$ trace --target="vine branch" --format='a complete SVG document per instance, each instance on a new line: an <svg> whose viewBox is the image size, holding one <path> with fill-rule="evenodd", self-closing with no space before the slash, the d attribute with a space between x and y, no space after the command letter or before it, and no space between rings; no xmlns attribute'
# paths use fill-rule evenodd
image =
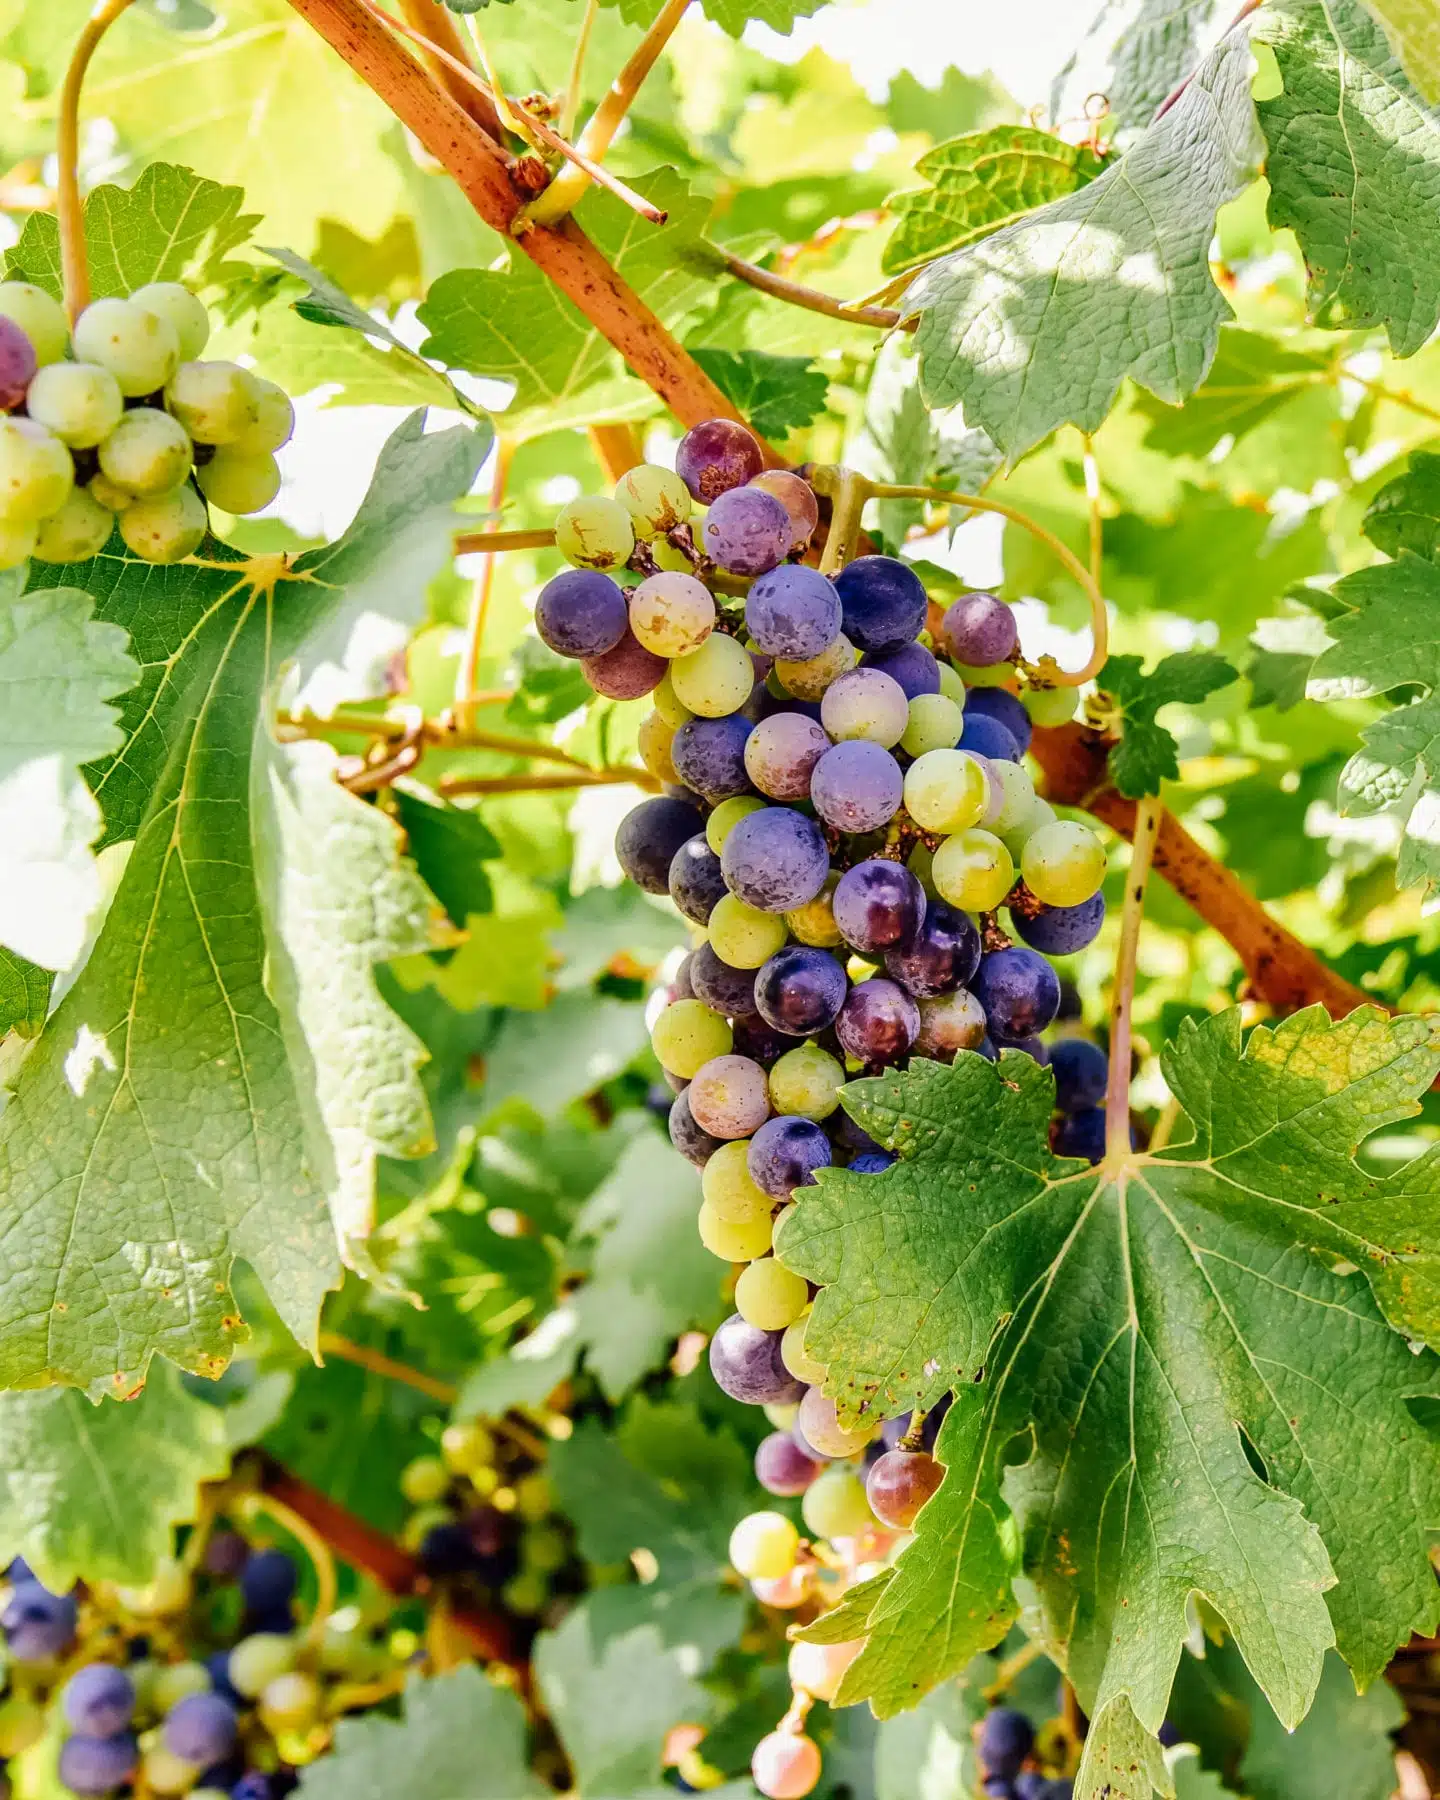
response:
<svg viewBox="0 0 1440 1800"><path fill-rule="evenodd" d="M127 8L132 0L100 0L79 34L64 77L58 104L56 207L64 300L72 325L90 301L90 284L83 223L83 204L79 186L80 103L84 80L93 56L110 26Z"/></svg>
<svg viewBox="0 0 1440 1800"><path fill-rule="evenodd" d="M1146 887L1163 813L1158 796L1147 796L1140 802L1135 817L1132 856L1126 876L1119 948L1115 966L1111 1016L1106 1106L1106 1161L1112 1163L1122 1162L1130 1152L1130 1105L1133 994Z"/></svg>
<svg viewBox="0 0 1440 1800"><path fill-rule="evenodd" d="M439 0L398 0L401 10L427 48L424 53L436 78L450 96L484 131L498 142L502 140L503 129L491 98L457 74L455 63L470 72L471 66L454 14Z"/></svg>
<svg viewBox="0 0 1440 1800"><path fill-rule="evenodd" d="M863 303L850 303L813 288L792 281L730 252L720 252L724 267L734 277L782 302L847 322L872 326L882 330L913 329L913 321L905 320L899 311L893 308Z"/></svg>

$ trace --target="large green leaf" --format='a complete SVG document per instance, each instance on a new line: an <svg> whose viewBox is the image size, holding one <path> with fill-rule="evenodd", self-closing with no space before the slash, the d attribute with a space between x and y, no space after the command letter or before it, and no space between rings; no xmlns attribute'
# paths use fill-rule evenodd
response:
<svg viewBox="0 0 1440 1800"><path fill-rule="evenodd" d="M1156 722L1159 709L1173 703L1195 704L1237 679L1236 672L1224 658L1198 650L1165 657L1147 675L1138 656L1110 656L1097 678L1098 688L1118 704L1122 738L1109 757L1109 773L1118 791L1132 798L1159 793L1161 781L1178 777L1177 743L1172 733Z"/></svg>
<svg viewBox="0 0 1440 1800"><path fill-rule="evenodd" d="M308 1345L336 1263L324 1178L305 1142L323 1064L354 1047L296 1015L271 985L274 957L298 952L283 916L268 915L256 866L255 742L277 673L291 659L338 658L363 612L418 611L428 582L449 557L453 504L475 477L478 441L463 427L425 436L419 415L400 426L383 453L369 497L342 540L296 559L243 560L212 543L193 561L159 568L113 550L66 571L67 581L95 596L97 618L127 629L142 678L123 703L124 747L89 772L110 840L136 839L94 951L23 1066L0 1122L0 1182L7 1196L7 1228L0 1246L0 1382L12 1387L64 1381L97 1391L129 1391L156 1349L187 1367L212 1373L226 1362L239 1323L229 1275L237 1254L255 1268L287 1326ZM368 897L334 895L331 914L352 956L366 940ZM350 1093L351 1076L329 1070L330 1095ZM308 1046L311 1067L296 1063L297 1031ZM358 1014L375 1023L362 983ZM41 567L31 577L44 588L54 573Z"/></svg>
<svg viewBox="0 0 1440 1800"><path fill-rule="evenodd" d="M1258 105L1267 145L1271 224L1295 229L1307 266L1309 308L1318 322L1332 328L1383 325L1397 355L1411 355L1426 342L1440 319L1440 280L1425 259L1440 230L1440 115L1411 85L1379 26L1359 0L1281 0L1261 10L1255 30L1274 49L1285 90Z"/></svg>
<svg viewBox="0 0 1440 1800"><path fill-rule="evenodd" d="M8 950L0 949L0 1039L13 1030L26 1039L38 1035L47 1014L53 979L51 972Z"/></svg>
<svg viewBox="0 0 1440 1800"><path fill-rule="evenodd" d="M1385 29L1391 43L1396 46L1407 73L1414 84L1429 101L1440 101L1440 18L1427 0L1364 0L1368 9Z"/></svg>
<svg viewBox="0 0 1440 1800"><path fill-rule="evenodd" d="M1241 1042L1237 1011L1186 1023L1163 1060L1167 1082L1196 1131L1193 1141L1091 1170L1048 1153L1052 1077L1022 1056L1005 1053L998 1068L971 1054L853 1086L846 1104L901 1160L880 1176L825 1171L780 1232L779 1254L821 1287L806 1336L843 1411L886 1415L957 1390L938 1445L948 1477L870 1613L870 1644L848 1673L841 1699L869 1696L882 1713L900 1708L1001 1635L1018 1608L1011 1581L1024 1568L1088 1711L1128 1707L1149 1733L1161 1722L1195 1591L1226 1619L1251 1670L1284 1724L1304 1716L1332 1640L1366 1683L1413 1630L1428 1631L1440 1608L1423 1546L1440 1497L1440 1449L1412 1418L1407 1399L1440 1391L1440 1362L1413 1354L1407 1339L1440 1341L1440 1236L1433 1227L1440 1158L1434 1151L1376 1178L1353 1157L1367 1133L1411 1114L1440 1067L1440 1042L1429 1021L1362 1010L1333 1025L1317 1006Z"/></svg>
<svg viewBox="0 0 1440 1800"><path fill-rule="evenodd" d="M904 312L920 315L917 335L926 400L935 407L963 402L969 422L983 427L1013 460L1066 420L1092 431L1102 422L1127 374L1162 399L1176 403L1203 381L1229 308L1210 275L1208 257L1217 209L1252 180L1260 148L1250 93L1250 52L1242 34L1233 35L1205 60L1175 105L1116 163L1085 188L922 270L900 303Z"/></svg>
<svg viewBox="0 0 1440 1800"><path fill-rule="evenodd" d="M1194 68L1220 28L1235 15L1231 0L1138 0L1107 0L1082 43L1056 79L1051 95L1051 116L1059 120L1079 115L1092 95L1103 95L1122 132L1146 126L1164 100Z"/></svg>

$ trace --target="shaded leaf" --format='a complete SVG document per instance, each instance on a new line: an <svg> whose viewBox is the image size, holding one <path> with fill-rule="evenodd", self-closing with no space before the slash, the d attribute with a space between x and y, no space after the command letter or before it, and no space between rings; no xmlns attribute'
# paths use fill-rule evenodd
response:
<svg viewBox="0 0 1440 1800"><path fill-rule="evenodd" d="M735 404L755 431L763 437L780 438L811 423L824 410L830 378L806 357L777 356L754 350L731 350L699 347L692 351L695 360Z"/></svg>
<svg viewBox="0 0 1440 1800"><path fill-rule="evenodd" d="M1107 0L1079 48L1058 75L1051 92L1050 116L1059 119L1083 113L1089 96L1102 93L1122 131L1147 126L1162 102L1194 68L1236 11L1229 0L1138 0Z"/></svg>
<svg viewBox="0 0 1440 1800"><path fill-rule="evenodd" d="M1440 102L1440 19L1426 0L1364 0L1367 8L1384 28L1391 43L1396 46L1407 74L1426 99Z"/></svg>
<svg viewBox="0 0 1440 1800"><path fill-rule="evenodd" d="M1141 657L1111 655L1097 678L1097 687L1117 702L1122 723L1120 743L1110 752L1109 773L1117 789L1131 799L1159 792L1162 781L1179 777L1175 736L1155 721L1160 708L1171 703L1198 704L1211 693L1237 680L1237 673L1223 657L1194 650L1165 657L1146 675Z"/></svg>
<svg viewBox="0 0 1440 1800"><path fill-rule="evenodd" d="M484 863L500 858L501 846L477 810L431 800L403 784L393 790L399 822L407 837L409 853L426 885L444 907L452 923L463 928L468 915L487 913L493 902L493 889Z"/></svg>
<svg viewBox="0 0 1440 1800"><path fill-rule="evenodd" d="M0 949L0 1039L13 1030L26 1039L37 1036L46 1018L53 979L51 972L6 949Z"/></svg>

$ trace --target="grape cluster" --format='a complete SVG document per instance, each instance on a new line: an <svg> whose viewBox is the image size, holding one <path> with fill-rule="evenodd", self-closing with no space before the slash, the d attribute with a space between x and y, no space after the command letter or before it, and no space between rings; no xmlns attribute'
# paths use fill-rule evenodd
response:
<svg viewBox="0 0 1440 1800"><path fill-rule="evenodd" d="M1024 761L1034 723L1059 724L1074 711L1074 689L1014 688L1019 645L1013 612L992 594L967 593L936 618L915 570L892 555L862 555L831 576L802 560L820 519L817 497L799 474L765 471L759 443L736 423L716 419L693 428L678 445L675 472L645 464L623 477L613 496L575 499L558 516L555 542L571 565L538 595L536 629L552 651L579 660L593 689L615 699L654 698L639 735L642 760L665 789L624 818L615 845L622 868L646 892L668 895L697 934L652 1025L652 1047L676 1096L668 1112L671 1141L702 1172L701 1239L718 1258L741 1265L733 1313L710 1341L710 1369L727 1395L765 1407L776 1428L757 1452L757 1477L771 1495L801 1498L805 1527L841 1546L852 1571L887 1553L942 1480L930 1448L938 1414L885 1427L843 1425L805 1342L810 1286L771 1254L774 1233L794 1193L830 1165L878 1176L896 1160L838 1110L842 1084L917 1054L942 1061L1013 1048L1056 1066L1059 1151L1099 1159L1104 1147L1105 1056L1091 1043L1040 1038L1062 1013L1062 983L1047 958L1084 949L1104 921L1105 848L1087 826L1061 819L1037 793ZM829 1698L856 1646L795 1646L796 1709L755 1751L754 1780L769 1800L799 1800L819 1778L819 1752L800 1727L811 1698ZM765 1604L784 1608L823 1598L821 1572L785 1513L764 1510L737 1526L730 1559Z"/></svg>
<svg viewBox="0 0 1440 1800"><path fill-rule="evenodd" d="M0 568L15 567L31 557L58 564L86 561L102 550L117 523L129 551L146 562L171 563L195 552L206 534L208 501L232 515L259 511L273 500L281 482L274 454L292 435L293 407L281 388L232 362L199 360L211 330L204 304L180 283L157 281L124 298L99 298L79 313L72 335L63 309L47 292L24 281L0 282Z"/></svg>
<svg viewBox="0 0 1440 1800"><path fill-rule="evenodd" d="M993 1707L985 1716L976 1730L976 1745L983 1772L981 1792L992 1800L1069 1800L1074 1791L1072 1779L1047 1775L1038 1765L1036 1730L1025 1713L1009 1707Z"/></svg>

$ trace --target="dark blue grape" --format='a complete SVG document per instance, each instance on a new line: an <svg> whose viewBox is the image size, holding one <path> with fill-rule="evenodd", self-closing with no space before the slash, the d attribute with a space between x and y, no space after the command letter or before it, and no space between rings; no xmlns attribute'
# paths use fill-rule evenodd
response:
<svg viewBox="0 0 1440 1800"><path fill-rule="evenodd" d="M838 1146L856 1155L889 1153L846 1112L835 1113L828 1122L833 1142ZM838 1042L833 1048L838 1051Z"/></svg>
<svg viewBox="0 0 1440 1800"><path fill-rule="evenodd" d="M139 1758L138 1747L133 1734L126 1734L101 1737L81 1734L69 1737L60 1749L58 1771L60 1782L78 1796L98 1796L110 1793L128 1781L135 1773Z"/></svg>
<svg viewBox="0 0 1440 1800"><path fill-rule="evenodd" d="M32 1569L24 1557L16 1556L7 1566L4 1572L5 1580L12 1586L35 1579Z"/></svg>
<svg viewBox="0 0 1440 1800"><path fill-rule="evenodd" d="M937 997L969 984L982 957L979 931L967 914L934 897L927 902L924 921L914 941L902 948L885 952L885 971L917 998Z"/></svg>
<svg viewBox="0 0 1440 1800"><path fill-rule="evenodd" d="M757 576L775 569L788 553L793 535L789 516L781 501L761 488L745 487L726 491L711 504L700 529L705 551L720 568L739 576Z"/></svg>
<svg viewBox="0 0 1440 1800"><path fill-rule="evenodd" d="M682 914L696 924L706 926L715 903L727 893L722 871L720 859L710 847L704 834L700 833L686 841L675 854L669 872L669 890L671 899Z"/></svg>
<svg viewBox="0 0 1440 1800"><path fill-rule="evenodd" d="M600 570L568 569L553 577L540 592L535 609L536 632L550 649L569 658L593 658L614 649L626 635L629 623L626 596L618 584Z"/></svg>
<svg viewBox="0 0 1440 1800"><path fill-rule="evenodd" d="M782 1055L795 1047L793 1034L782 1032L769 1025L756 1014L734 1019L733 1027L733 1050L736 1055L745 1056L767 1068Z"/></svg>
<svg viewBox="0 0 1440 1800"><path fill-rule="evenodd" d="M210 1675L213 1690L238 1709L246 1704L244 1697L234 1688L229 1679L229 1650L218 1650L206 1658L205 1665Z"/></svg>
<svg viewBox="0 0 1440 1800"><path fill-rule="evenodd" d="M747 1166L751 1177L765 1193L778 1200L788 1201L796 1188L815 1184L815 1170L832 1164L832 1152L829 1140L819 1125L807 1119L791 1116L777 1116L765 1122L750 1141L747 1153Z"/></svg>
<svg viewBox="0 0 1440 1800"><path fill-rule="evenodd" d="M692 956L690 979L694 996L715 1011L732 1019L754 1014L757 1009L755 995L755 970L738 970L724 962L706 942L699 946Z"/></svg>
<svg viewBox="0 0 1440 1800"><path fill-rule="evenodd" d="M872 858L855 865L842 876L831 899L834 922L849 945L863 954L905 948L917 938L925 917L926 899L923 887L910 869L887 859Z"/></svg>
<svg viewBox="0 0 1440 1800"><path fill-rule="evenodd" d="M231 1800L274 1800L279 1790L275 1781L272 1777L258 1770L251 1770L244 1773L230 1790Z"/></svg>
<svg viewBox="0 0 1440 1800"><path fill-rule="evenodd" d="M1050 1049L1039 1037L1030 1036L1014 1040L1007 1040L1003 1047L1007 1050L1018 1052L1028 1056L1042 1066L1047 1066L1050 1061Z"/></svg>
<svg viewBox="0 0 1440 1800"><path fill-rule="evenodd" d="M832 827L849 835L875 830L887 823L899 808L903 795L903 774L893 754L879 744L861 738L836 744L819 758L810 777L810 797L819 815Z"/></svg>
<svg viewBox="0 0 1440 1800"><path fill-rule="evenodd" d="M1033 732L1032 722L1021 701L1014 695L1002 688L972 688L967 693L964 710L965 722L983 716L1004 727L1015 740L1022 754L1029 748Z"/></svg>
<svg viewBox="0 0 1440 1800"><path fill-rule="evenodd" d="M795 661L809 660L825 652L841 632L842 602L832 580L806 564L786 563L758 577L749 590L745 610L746 627L757 646L769 655Z"/></svg>
<svg viewBox="0 0 1440 1800"><path fill-rule="evenodd" d="M899 684L908 700L923 695L938 694L941 690L939 666L934 654L923 645L912 641L893 653L881 655L868 655L863 658L863 665L877 668L888 674Z"/></svg>
<svg viewBox="0 0 1440 1800"><path fill-rule="evenodd" d="M1180 1729L1167 1719L1163 1721L1157 1732L1157 1738L1161 1745L1166 1748L1174 1747L1183 1741Z"/></svg>
<svg viewBox="0 0 1440 1800"><path fill-rule="evenodd" d="M1041 1033L1053 1022L1059 1003L1059 979L1045 958L1029 948L1013 946L983 956L970 988L987 1015L991 1038L1012 1042Z"/></svg>
<svg viewBox="0 0 1440 1800"><path fill-rule="evenodd" d="M74 1640L78 1611L74 1596L53 1594L34 1579L21 1582L14 1587L0 1622L5 1632L10 1656L18 1662L37 1662L50 1660L63 1654Z"/></svg>
<svg viewBox="0 0 1440 1800"><path fill-rule="evenodd" d="M1035 1731L1028 1718L1014 1709L996 1707L986 1714L979 1731L977 1748L981 1761L990 1775L1013 1779L1034 1747Z"/></svg>
<svg viewBox="0 0 1440 1800"><path fill-rule="evenodd" d="M785 1404L797 1402L805 1390L804 1384L796 1380L785 1367L780 1354L781 1331L767 1332L746 1322L738 1312L730 1317L714 1332L709 1345L709 1365L717 1384L729 1397L748 1404Z"/></svg>
<svg viewBox="0 0 1440 1800"><path fill-rule="evenodd" d="M247 1607L254 1612L274 1611L289 1605L296 1591L298 1576L295 1560L286 1552L272 1548L258 1551L249 1558L240 1574L240 1588Z"/></svg>
<svg viewBox="0 0 1440 1800"><path fill-rule="evenodd" d="M171 1708L164 1721L163 1742L171 1754L202 1767L221 1761L234 1749L238 1734L237 1710L217 1693L205 1692L186 1695Z"/></svg>
<svg viewBox="0 0 1440 1800"><path fill-rule="evenodd" d="M746 742L754 726L739 713L719 718L696 717L685 722L676 732L670 747L672 765L686 787L715 802L752 791L744 756Z"/></svg>
<svg viewBox="0 0 1440 1800"><path fill-rule="evenodd" d="M1072 907L1048 906L1036 902L1038 910L1031 916L1019 907L1011 907L1011 920L1016 933L1030 946L1048 956L1070 955L1086 947L1097 937L1106 914L1104 895L1098 892L1089 899Z"/></svg>
<svg viewBox="0 0 1440 1800"><path fill-rule="evenodd" d="M1022 1770L1016 1777L1014 1783L1014 1793L1017 1800L1049 1800L1049 1792L1051 1784L1046 1777L1035 1771Z"/></svg>
<svg viewBox="0 0 1440 1800"><path fill-rule="evenodd" d="M681 1092L670 1107L668 1132L673 1147L693 1166L703 1168L720 1144L720 1140L705 1131L694 1120L686 1094Z"/></svg>
<svg viewBox="0 0 1440 1800"><path fill-rule="evenodd" d="M852 986L836 1022L836 1032L846 1053L869 1065L895 1062L910 1051L920 1030L919 1008L910 994L896 982L878 976Z"/></svg>
<svg viewBox="0 0 1440 1800"><path fill-rule="evenodd" d="M880 655L896 652L916 638L924 626L928 604L924 586L913 569L896 558L871 554L851 561L834 579L842 604L844 633L859 650Z"/></svg>
<svg viewBox="0 0 1440 1800"><path fill-rule="evenodd" d="M1050 1064L1054 1073L1057 1108L1066 1113L1076 1113L1099 1105L1105 1097L1108 1073L1107 1055L1095 1044L1081 1038L1064 1038L1051 1045Z"/></svg>
<svg viewBox="0 0 1440 1800"><path fill-rule="evenodd" d="M440 1578L467 1573L477 1568L478 1556L467 1526L457 1521L446 1521L433 1526L425 1535L419 1548L419 1560L424 1573L433 1578Z"/></svg>
<svg viewBox="0 0 1440 1800"><path fill-rule="evenodd" d="M848 1167L853 1173L872 1174L882 1172L895 1164L897 1159L892 1152L881 1150L876 1151L863 1152L853 1158Z"/></svg>
<svg viewBox="0 0 1440 1800"><path fill-rule="evenodd" d="M982 1783L981 1792L986 1800L1018 1800L1018 1789L1011 1778L995 1774L986 1775Z"/></svg>
<svg viewBox="0 0 1440 1800"><path fill-rule="evenodd" d="M1055 1134L1054 1148L1057 1155L1083 1158L1093 1164L1103 1160L1106 1147L1106 1107L1096 1106L1068 1115L1062 1119ZM1131 1148L1136 1142L1133 1124L1130 1131Z"/></svg>
<svg viewBox="0 0 1440 1800"><path fill-rule="evenodd" d="M811 1036L828 1028L838 1016L849 986L845 970L836 958L820 948L790 945L770 957L755 976L753 986L754 1001L762 1018L773 1027L792 1036Z"/></svg>
<svg viewBox="0 0 1440 1800"><path fill-rule="evenodd" d="M695 997L691 978L691 970L695 952L688 952L677 967L669 985L669 999L673 1001L678 999Z"/></svg>
<svg viewBox="0 0 1440 1800"><path fill-rule="evenodd" d="M989 1062L994 1063L998 1061L998 1052L994 1043L987 1034L976 1047L975 1045L974 1053L979 1055Z"/></svg>
<svg viewBox="0 0 1440 1800"><path fill-rule="evenodd" d="M1061 990L1061 1002L1056 1017L1058 1022L1073 1022L1083 1019L1083 1003L1079 992L1074 983L1062 977L1060 982ZM1034 948L1043 948L1037 944Z"/></svg>
<svg viewBox="0 0 1440 1800"><path fill-rule="evenodd" d="M732 828L722 850L722 867L729 890L748 905L767 912L786 912L803 906L819 894L829 872L829 857L822 831L815 821L786 807L775 806L747 815Z"/></svg>
<svg viewBox="0 0 1440 1800"><path fill-rule="evenodd" d="M615 848L617 857L626 875L646 892L667 895L670 866L679 847L702 829L705 822L697 805L664 795L644 800L627 814L616 833Z"/></svg>
<svg viewBox="0 0 1440 1800"><path fill-rule="evenodd" d="M964 726L958 747L989 760L1018 762L1022 761L1022 752L1014 737L1002 724L981 714L972 716L967 702L964 718Z"/></svg>
<svg viewBox="0 0 1440 1800"><path fill-rule="evenodd" d="M121 1669L108 1664L95 1663L77 1670L67 1683L61 1696L64 1717L75 1732L105 1739L121 1732L131 1723L135 1705L135 1691L130 1677Z"/></svg>

